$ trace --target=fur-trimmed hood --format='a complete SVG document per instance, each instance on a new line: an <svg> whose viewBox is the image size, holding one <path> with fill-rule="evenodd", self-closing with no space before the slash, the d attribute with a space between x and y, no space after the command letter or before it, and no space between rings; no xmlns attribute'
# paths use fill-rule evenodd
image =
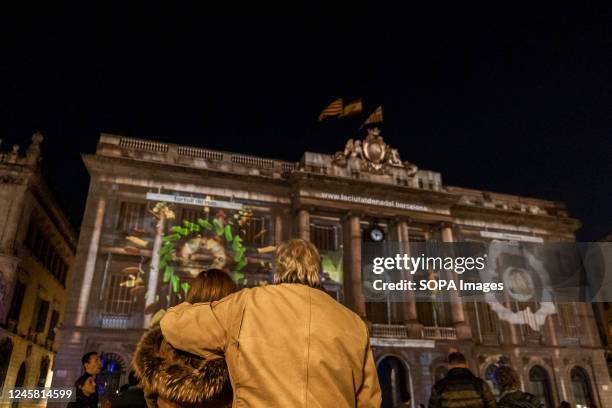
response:
<svg viewBox="0 0 612 408"><path fill-rule="evenodd" d="M155 325L144 335L138 345L132 364L137 376L140 380L146 395L157 396L183 407L195 408L200 407L230 407L232 400L232 393L227 366L224 359L206 360L200 357L175 349L168 343L164 339L159 325Z"/></svg>

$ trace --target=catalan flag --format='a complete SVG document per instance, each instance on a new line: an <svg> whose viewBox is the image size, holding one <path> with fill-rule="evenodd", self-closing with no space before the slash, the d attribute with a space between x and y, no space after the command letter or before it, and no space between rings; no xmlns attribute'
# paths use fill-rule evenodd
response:
<svg viewBox="0 0 612 408"><path fill-rule="evenodd" d="M356 100L345 106L343 112L342 116L345 117L359 114L363 111L362 99L360 98Z"/></svg>
<svg viewBox="0 0 612 408"><path fill-rule="evenodd" d="M338 98L340 99L335 100L324 109L319 116L319 121L321 121L326 118L332 116L342 116L343 112L343 103L342 98Z"/></svg>
<svg viewBox="0 0 612 408"><path fill-rule="evenodd" d="M379 106L366 120L362 125L361 127L371 124L378 123L382 123L383 121L383 117L382 106Z"/></svg>

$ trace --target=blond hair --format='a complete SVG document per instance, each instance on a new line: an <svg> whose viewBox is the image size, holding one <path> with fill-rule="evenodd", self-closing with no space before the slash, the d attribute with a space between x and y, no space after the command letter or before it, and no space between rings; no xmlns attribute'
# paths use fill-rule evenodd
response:
<svg viewBox="0 0 612 408"><path fill-rule="evenodd" d="M275 256L275 266L274 283L299 283L314 287L320 287L320 276L319 276L321 260L318 251L314 245L308 241L303 239L292 239L287 242L282 244L277 248Z"/></svg>

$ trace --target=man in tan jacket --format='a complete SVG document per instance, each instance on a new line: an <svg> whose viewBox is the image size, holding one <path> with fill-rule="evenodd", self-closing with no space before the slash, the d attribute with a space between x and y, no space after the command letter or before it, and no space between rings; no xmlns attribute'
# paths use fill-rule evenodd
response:
<svg viewBox="0 0 612 408"><path fill-rule="evenodd" d="M166 340L175 347L208 358L225 357L228 367L234 394L233 407L309 407L313 408L380 407L381 393L365 323L354 313L337 302L319 288L320 257L314 245L304 240L292 240L277 249L275 261L275 285L244 289L216 302L195 304L183 303L169 310L161 321L161 329Z"/></svg>

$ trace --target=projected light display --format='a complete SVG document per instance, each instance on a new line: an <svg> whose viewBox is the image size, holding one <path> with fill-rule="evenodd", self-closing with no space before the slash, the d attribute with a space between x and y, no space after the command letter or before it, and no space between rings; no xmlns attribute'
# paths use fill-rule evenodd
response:
<svg viewBox="0 0 612 408"><path fill-rule="evenodd" d="M250 208L234 203L217 202L208 197L196 203L187 202L187 206L165 201L150 201L147 212L138 214L126 207L119 218L128 220L124 238L122 252L131 255L128 259L134 259L133 255L140 255L137 262L121 262L122 279L115 279L109 284L117 286L111 290L129 290L129 301L137 305L143 304L145 313L150 315L182 301L190 287L190 280L201 271L214 268L226 270L240 286L264 284L271 280L271 264L267 255L274 247L261 247L265 240L261 239L267 231L264 227L254 222L253 213ZM139 215L142 220L132 218ZM221 207L211 207L211 203Z"/></svg>
<svg viewBox="0 0 612 408"><path fill-rule="evenodd" d="M490 267L483 270L481 276L483 280L503 282L506 289L502 295L491 293L486 294L486 299L492 310L500 319L513 324L525 324L535 331L539 331L544 324L548 316L557 312L555 305L549 301L542 300L552 298L550 275L543 257L531 251L518 243L512 245L493 241L489 247L488 258Z"/></svg>

